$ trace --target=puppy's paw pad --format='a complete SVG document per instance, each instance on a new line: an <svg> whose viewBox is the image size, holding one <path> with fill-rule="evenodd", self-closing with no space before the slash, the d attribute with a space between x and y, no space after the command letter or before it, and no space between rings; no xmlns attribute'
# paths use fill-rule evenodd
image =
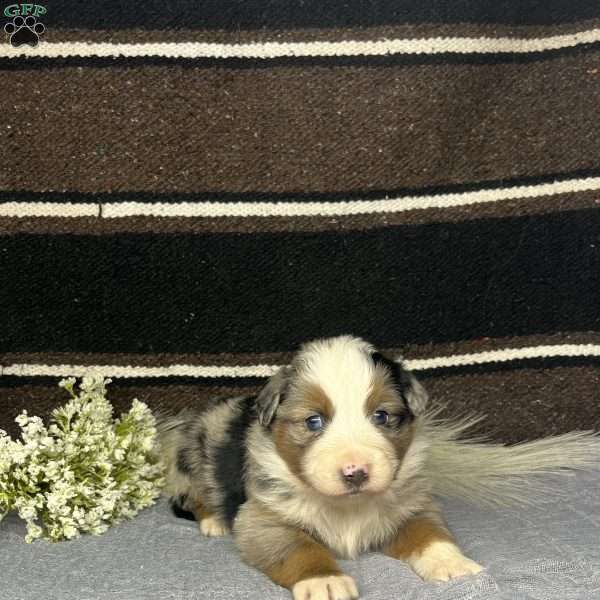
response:
<svg viewBox="0 0 600 600"><path fill-rule="evenodd" d="M358 592L357 587L353 579L348 576L343 575L339 576L334 576L320 577L303 580L295 584L292 589L292 592L294 600L354 600L358 598Z"/></svg>
<svg viewBox="0 0 600 600"><path fill-rule="evenodd" d="M434 544L423 552L419 558L413 561L413 568L425 581L447 581L453 578L476 574L482 571L483 567L462 554L458 547L453 544L443 542Z"/></svg>
<svg viewBox="0 0 600 600"><path fill-rule="evenodd" d="M201 519L199 526L202 534L209 537L218 537L227 535L229 531L228 527L220 521L217 517L212 516Z"/></svg>

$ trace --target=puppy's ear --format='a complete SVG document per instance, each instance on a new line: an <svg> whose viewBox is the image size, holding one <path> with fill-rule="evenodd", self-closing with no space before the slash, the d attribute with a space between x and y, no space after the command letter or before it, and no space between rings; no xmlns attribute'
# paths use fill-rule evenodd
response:
<svg viewBox="0 0 600 600"><path fill-rule="evenodd" d="M428 395L424 387L420 384L412 373L404 368L401 363L393 360L384 356L380 352L376 352L371 355L373 361L376 365L380 364L385 367L390 375L395 386L405 401L409 409L413 415L417 416L423 413L426 407L428 400Z"/></svg>
<svg viewBox="0 0 600 600"><path fill-rule="evenodd" d="M269 380L265 387L261 391L258 396L256 402L257 411L259 423L264 426L269 426L273 419L282 397L288 387L293 368L289 366L284 366L279 369Z"/></svg>
<svg viewBox="0 0 600 600"><path fill-rule="evenodd" d="M424 412L428 402L428 395L425 389L419 381L414 376L411 372L403 369L406 378L405 382L405 386L402 392L412 413L417 416Z"/></svg>

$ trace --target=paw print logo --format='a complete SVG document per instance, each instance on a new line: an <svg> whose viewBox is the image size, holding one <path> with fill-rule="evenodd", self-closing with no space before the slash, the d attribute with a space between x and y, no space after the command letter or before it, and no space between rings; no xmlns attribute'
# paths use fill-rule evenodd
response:
<svg viewBox="0 0 600 600"><path fill-rule="evenodd" d="M45 26L40 22L38 22L35 16L30 15L25 18L21 16L15 16L12 21L5 24L4 31L10 35L10 44L15 47L26 44L33 47L38 44L39 38L45 31Z"/></svg>

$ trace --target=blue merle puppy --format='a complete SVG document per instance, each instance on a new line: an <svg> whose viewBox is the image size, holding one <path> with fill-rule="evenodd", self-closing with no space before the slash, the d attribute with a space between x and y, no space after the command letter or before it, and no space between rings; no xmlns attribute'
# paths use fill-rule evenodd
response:
<svg viewBox="0 0 600 600"><path fill-rule="evenodd" d="M456 439L469 423L441 424L425 412L426 391L400 363L385 358L368 343L351 335L309 342L300 349L290 365L277 371L258 395L215 400L196 411L185 411L161 422L161 447L167 466L167 491L177 516L194 518L204 536L232 535L243 559L292 592L295 600L347 600L359 597L355 581L341 571L336 559L375 550L404 561L425 580L443 580L478 573L483 568L462 553L445 524L432 493L451 495L492 504L527 498L535 489L530 474L594 464L600 455L597 438L577 433L511 447L460 441Z"/></svg>

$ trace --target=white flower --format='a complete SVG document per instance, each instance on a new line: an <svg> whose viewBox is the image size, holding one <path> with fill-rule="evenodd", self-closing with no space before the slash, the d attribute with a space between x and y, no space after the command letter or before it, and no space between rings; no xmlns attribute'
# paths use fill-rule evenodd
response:
<svg viewBox="0 0 600 600"><path fill-rule="evenodd" d="M27 457L27 453L24 447L20 443L16 443L13 449L11 458L13 463L21 465L26 461Z"/></svg>
<svg viewBox="0 0 600 600"><path fill-rule="evenodd" d="M23 505L22 507L18 507L18 512L20 517L25 520L34 520L37 516L37 512L34 506L29 504L27 505Z"/></svg>
<svg viewBox="0 0 600 600"><path fill-rule="evenodd" d="M68 378L64 379L59 382L57 386L68 389L72 389L76 382L76 380L73 376Z"/></svg>
<svg viewBox="0 0 600 600"><path fill-rule="evenodd" d="M133 401L131 410L116 420L112 415L112 406L105 397L107 382L96 374L90 374L81 382L79 394L74 391L75 380L71 378L60 383L71 395L71 400L53 412L47 429L40 418L23 412L16 420L22 430L22 441L12 441L5 432L0 429L0 520L6 511L15 508L26 522L28 543L41 536L51 540L71 539L85 532L101 535L110 525L132 517L155 500L163 483L163 466L157 463L153 453L156 437L156 422L148 407L137 400Z"/></svg>
<svg viewBox="0 0 600 600"><path fill-rule="evenodd" d="M27 534L25 540L27 543L31 543L33 540L42 536L43 532L42 528L32 522L27 522Z"/></svg>
<svg viewBox="0 0 600 600"><path fill-rule="evenodd" d="M27 410L23 410L21 414L19 415L14 419L16 423L23 427L27 425L29 419L28 415Z"/></svg>
<svg viewBox="0 0 600 600"><path fill-rule="evenodd" d="M78 537L79 537L80 533L76 526L70 523L65 525L63 530L64 536L68 539L72 539Z"/></svg>

